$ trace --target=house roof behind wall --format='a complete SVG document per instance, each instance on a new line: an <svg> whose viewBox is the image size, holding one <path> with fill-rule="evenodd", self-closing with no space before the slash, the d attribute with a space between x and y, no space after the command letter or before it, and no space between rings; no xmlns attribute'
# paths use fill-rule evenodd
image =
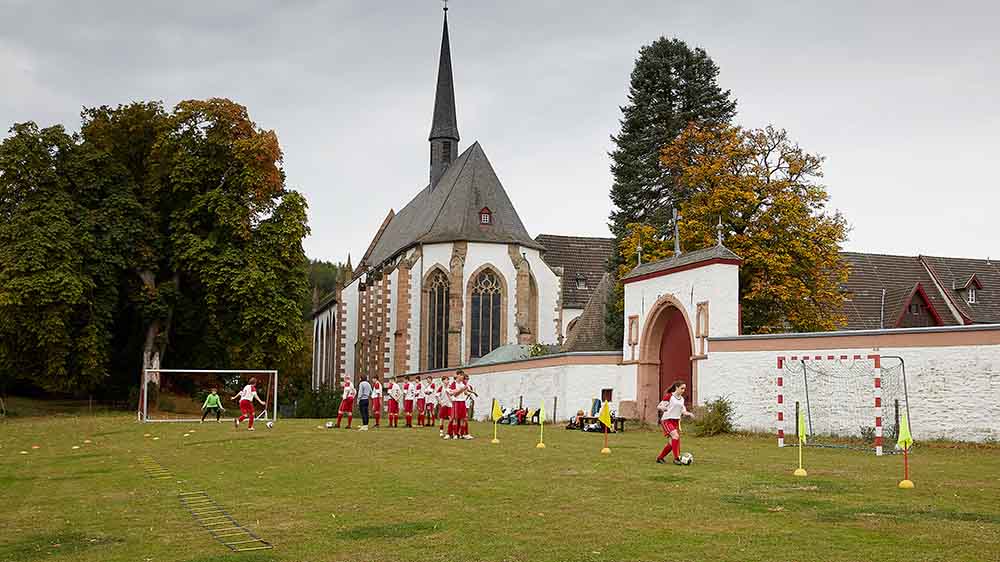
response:
<svg viewBox="0 0 1000 562"><path fill-rule="evenodd" d="M1000 265L996 261L977 259L921 256L920 259L941 284L943 290L962 315L974 323L1000 323ZM976 286L976 301L973 305L967 302L970 283Z"/></svg>
<svg viewBox="0 0 1000 562"><path fill-rule="evenodd" d="M623 281L629 280L694 264L705 261L720 260L741 262L741 258L724 246L717 245L711 247L683 253L679 256L664 259L639 265L623 277Z"/></svg>
<svg viewBox="0 0 1000 562"><path fill-rule="evenodd" d="M568 236L541 234L534 239L546 248L541 258L551 267L563 267L562 290L562 308L580 309L584 308L607 271L608 261L613 253L615 240L611 238ZM577 280L579 275L584 281L584 287L578 287Z"/></svg>
<svg viewBox="0 0 1000 562"><path fill-rule="evenodd" d="M570 352L620 350L620 344L609 345L605 335L606 304L612 288L612 276L606 272L602 277L600 282L594 290L590 300L579 317L573 329L569 334L563 346L563 351Z"/></svg>

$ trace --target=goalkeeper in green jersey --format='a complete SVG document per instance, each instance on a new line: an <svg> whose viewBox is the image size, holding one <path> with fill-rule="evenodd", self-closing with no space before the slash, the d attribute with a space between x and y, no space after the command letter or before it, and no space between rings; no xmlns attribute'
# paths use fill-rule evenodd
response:
<svg viewBox="0 0 1000 562"><path fill-rule="evenodd" d="M221 399L217 392L217 388L212 388L205 401L202 407L203 413L200 424L204 422L205 418L210 412L215 414L217 423L221 423L220 419L224 409L222 406Z"/></svg>

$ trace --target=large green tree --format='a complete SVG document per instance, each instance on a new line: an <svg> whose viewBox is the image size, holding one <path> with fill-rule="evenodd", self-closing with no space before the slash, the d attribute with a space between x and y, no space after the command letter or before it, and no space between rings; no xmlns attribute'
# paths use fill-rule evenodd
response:
<svg viewBox="0 0 1000 562"><path fill-rule="evenodd" d="M718 83L719 68L703 49L691 47L681 40L661 38L641 48L630 78L627 103L621 107L620 133L612 137L615 147L611 153L613 181L611 192L612 209L609 226L618 243L618 251L609 267L614 274L627 260L620 250L630 224L641 223L652 226L659 236L666 236L671 228L671 209L683 201L683 194L678 191L675 177L660 161L661 151L691 123L709 124L730 122L736 113L736 101ZM607 340L611 345L620 346L623 328L619 298L613 298L609 300L606 318ZM615 292L620 295L621 290L619 282Z"/></svg>
<svg viewBox="0 0 1000 562"><path fill-rule="evenodd" d="M156 102L84 110L80 135L70 137L59 127L39 130L34 124L16 125L0 147L0 216L9 218L0 229L0 376L30 378L48 388L91 389L113 372L135 381L140 368L157 366L258 368L284 365L303 350L300 302L309 294L302 240L307 233L305 198L285 186L277 135L255 126L244 107L225 99L183 101L168 113Z"/></svg>

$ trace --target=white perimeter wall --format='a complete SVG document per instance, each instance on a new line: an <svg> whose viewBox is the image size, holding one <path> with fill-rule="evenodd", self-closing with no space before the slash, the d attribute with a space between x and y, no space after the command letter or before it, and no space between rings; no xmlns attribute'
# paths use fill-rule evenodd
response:
<svg viewBox="0 0 1000 562"><path fill-rule="evenodd" d="M710 353L709 358L700 363L698 373L699 403L721 396L727 396L735 406L738 426L742 429L774 432L778 429L777 414L777 357L847 355L867 355L900 356L905 360L911 429L915 440L940 438L954 440L979 441L1000 439L1000 345L968 345L970 346L880 348L877 352L870 349L800 349L796 352L760 351ZM893 417L892 408L887 404L883 418L887 427ZM786 433L793 433L794 423L786 408ZM899 362L885 359L883 367L887 370ZM859 399L873 406L867 394ZM794 413L794 402L785 405ZM891 449L894 444L886 442L886 447Z"/></svg>
<svg viewBox="0 0 1000 562"><path fill-rule="evenodd" d="M601 389L612 388L612 409L618 411L620 400L636 400L636 371L634 365L603 364L564 364L517 370L504 370L504 365L497 365L494 370L488 373L470 375L470 382L478 395L474 414L478 420L489 417L492 400L497 398L503 408L517 407L522 396L526 408L538 408L544 400L547 419L557 421L567 420L581 409L589 414L592 400L601 397ZM552 412L554 398L558 398L556 413Z"/></svg>
<svg viewBox="0 0 1000 562"><path fill-rule="evenodd" d="M344 373L349 374L355 373L356 360L355 355L355 344L358 338L358 311L359 307L358 296L359 296L358 289L361 282L362 278L356 279L349 285L342 290L341 297L345 305L344 332L343 330L345 356Z"/></svg>

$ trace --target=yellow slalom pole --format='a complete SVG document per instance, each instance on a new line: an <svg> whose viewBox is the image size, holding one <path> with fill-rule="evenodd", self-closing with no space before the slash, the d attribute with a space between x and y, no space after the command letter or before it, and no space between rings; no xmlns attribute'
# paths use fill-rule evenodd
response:
<svg viewBox="0 0 1000 562"><path fill-rule="evenodd" d="M536 448L541 449L545 449L544 438L544 420L540 418L540 441L536 444Z"/></svg>
<svg viewBox="0 0 1000 562"><path fill-rule="evenodd" d="M493 444L498 444L499 440L497 436L497 426L498 420L494 420L494 436L491 442Z"/></svg>
<svg viewBox="0 0 1000 562"><path fill-rule="evenodd" d="M802 463L802 442L800 438L798 445L799 453L799 467L792 473L796 476L803 476L801 477L807 476L807 471L803 468Z"/></svg>

